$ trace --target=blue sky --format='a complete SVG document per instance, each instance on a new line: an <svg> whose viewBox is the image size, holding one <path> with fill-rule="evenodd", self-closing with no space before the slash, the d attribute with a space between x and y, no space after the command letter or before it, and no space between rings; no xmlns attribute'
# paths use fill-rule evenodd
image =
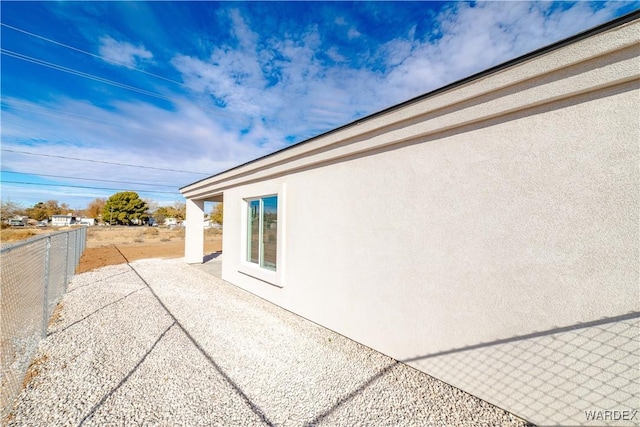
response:
<svg viewBox="0 0 640 427"><path fill-rule="evenodd" d="M54 198L80 210L96 197L107 197L120 190L136 190L142 197L164 205L183 200L178 188L417 96L640 8L640 2L336 2L19 2L3 1L1 5L2 82L1 137L2 198L28 206Z"/></svg>

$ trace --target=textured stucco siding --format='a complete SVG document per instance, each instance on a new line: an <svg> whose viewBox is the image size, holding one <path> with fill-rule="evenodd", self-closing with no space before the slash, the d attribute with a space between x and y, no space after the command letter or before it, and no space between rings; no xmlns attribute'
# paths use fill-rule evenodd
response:
<svg viewBox="0 0 640 427"><path fill-rule="evenodd" d="M286 266L284 288L276 288L237 272L241 250L239 238L225 226L223 278L301 315L400 360L412 359L409 364L539 423L557 424L556 410L523 393L536 378L534 367L540 366L540 390L563 389L546 379L547 364L591 367L588 380L598 382L577 395L594 409L602 407L602 395L597 393L618 371L608 372L572 344L556 349L536 342L576 335L575 331L539 337L532 348L517 352L523 366L542 352L545 356L533 367L499 375L459 375L461 356L473 363L480 350L458 352L433 360L425 356L640 311L638 261L639 154L637 116L638 88L628 84L514 115L481 127L290 175L268 184L276 187L286 182ZM628 382L618 398L611 396L616 407L637 408L638 387L629 385L637 376L638 351L626 341L637 335L637 319L624 332L629 338L612 337L612 343L626 344L619 357L635 356L636 368L622 368ZM225 220L231 229L240 229L241 198L256 195L251 185L225 192ZM558 412L573 423L584 420L583 408L567 405ZM571 375L567 380L572 393L588 382ZM586 338L576 338L578 343L587 345L592 329L585 328ZM493 356L498 364L504 346L497 345Z"/></svg>
<svg viewBox="0 0 640 427"><path fill-rule="evenodd" d="M407 107L267 159L193 187L193 195L224 194L223 279L305 317L541 425L633 425L637 422L622 419L589 421L587 412L640 410L640 341L639 255L640 251L640 67L637 23L632 23ZM243 199L271 193L282 194L277 287L243 274Z"/></svg>

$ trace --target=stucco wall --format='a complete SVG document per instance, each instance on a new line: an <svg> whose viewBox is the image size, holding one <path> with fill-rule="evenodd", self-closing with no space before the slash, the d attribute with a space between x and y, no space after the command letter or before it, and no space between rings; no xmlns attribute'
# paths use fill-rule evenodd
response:
<svg viewBox="0 0 640 427"><path fill-rule="evenodd" d="M226 190L223 278L288 309L540 424L586 422L584 410L625 410L638 408L638 380L637 317L624 315L640 311L638 287L639 217L638 84L626 83L484 122L276 179ZM284 287L278 288L237 273L242 252L240 245L242 199L260 194L260 185L276 189L286 183L286 215ZM594 358L592 348L599 335L608 357ZM560 382L554 367L570 373ZM515 367L505 372L505 359L512 359ZM607 359L625 361L612 368ZM602 320L623 315L615 323ZM509 340L529 333L529 339ZM579 327L579 323L596 322L588 327Z"/></svg>
<svg viewBox="0 0 640 427"><path fill-rule="evenodd" d="M286 274L284 288L277 288L238 273L240 241L232 230L241 230L241 200L261 193L250 185L226 191L223 278L288 309L420 369L542 424L585 421L582 409L638 409L638 393L638 352L630 340L638 334L637 318L620 330L619 321L529 339L532 348L514 357L523 363L545 354L529 371L521 367L519 376L479 373L460 375L462 356L476 369L489 369L501 360L502 347L489 367L476 366L477 350L462 351L439 357L437 364L430 355L627 314L640 311L638 288L638 188L638 100L640 96L637 86L628 84L537 108L477 126L362 157L298 173L265 183L274 188L286 182ZM550 372L544 361L554 366L567 365L592 369L583 380L571 374L563 396L574 394L590 406L550 409L541 398L514 391L529 389L535 378ZM598 392L612 377L604 365L578 349L607 327L615 328L610 343L614 348L610 358L633 356L624 363L636 368L620 368L625 387L606 393L609 405ZM576 343L550 349L539 341L569 337ZM537 388L547 389L555 374Z"/></svg>
<svg viewBox="0 0 640 427"><path fill-rule="evenodd" d="M631 411L640 410L640 296L639 292L640 218L640 94L639 23L633 21L496 72L194 184L182 190L192 202L200 234L202 214L197 201L224 195L223 279L541 425L636 425L640 414L630 421ZM256 280L244 264L245 199L275 193L279 194L278 274ZM202 258L199 236L188 253L192 259Z"/></svg>

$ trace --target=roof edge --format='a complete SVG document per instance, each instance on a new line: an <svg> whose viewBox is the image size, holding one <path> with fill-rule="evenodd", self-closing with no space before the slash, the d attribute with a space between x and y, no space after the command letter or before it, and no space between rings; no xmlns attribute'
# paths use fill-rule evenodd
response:
<svg viewBox="0 0 640 427"><path fill-rule="evenodd" d="M461 86L538 57L587 38L610 30L636 20L640 18L640 9L600 25L591 28L569 37L545 46L477 73L397 104L309 138L262 156L217 173L179 188L179 191L204 181L243 167L280 153L343 130L352 127L420 101L433 97Z"/></svg>

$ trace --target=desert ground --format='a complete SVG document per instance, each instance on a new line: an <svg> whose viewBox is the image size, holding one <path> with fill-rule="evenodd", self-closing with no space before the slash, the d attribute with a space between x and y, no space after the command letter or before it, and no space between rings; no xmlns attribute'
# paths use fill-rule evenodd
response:
<svg viewBox="0 0 640 427"><path fill-rule="evenodd" d="M87 246L75 273L81 273L105 266L123 263L140 259L153 258L178 258L184 256L184 229L180 228L171 229L162 227L128 226L101 227L94 226L87 229ZM55 228L48 227L46 228L35 228L3 229L0 234L3 245L9 243L33 237L40 234L68 230L68 227ZM220 230L214 229L204 230L205 236L205 255L221 251L222 247L222 235Z"/></svg>

